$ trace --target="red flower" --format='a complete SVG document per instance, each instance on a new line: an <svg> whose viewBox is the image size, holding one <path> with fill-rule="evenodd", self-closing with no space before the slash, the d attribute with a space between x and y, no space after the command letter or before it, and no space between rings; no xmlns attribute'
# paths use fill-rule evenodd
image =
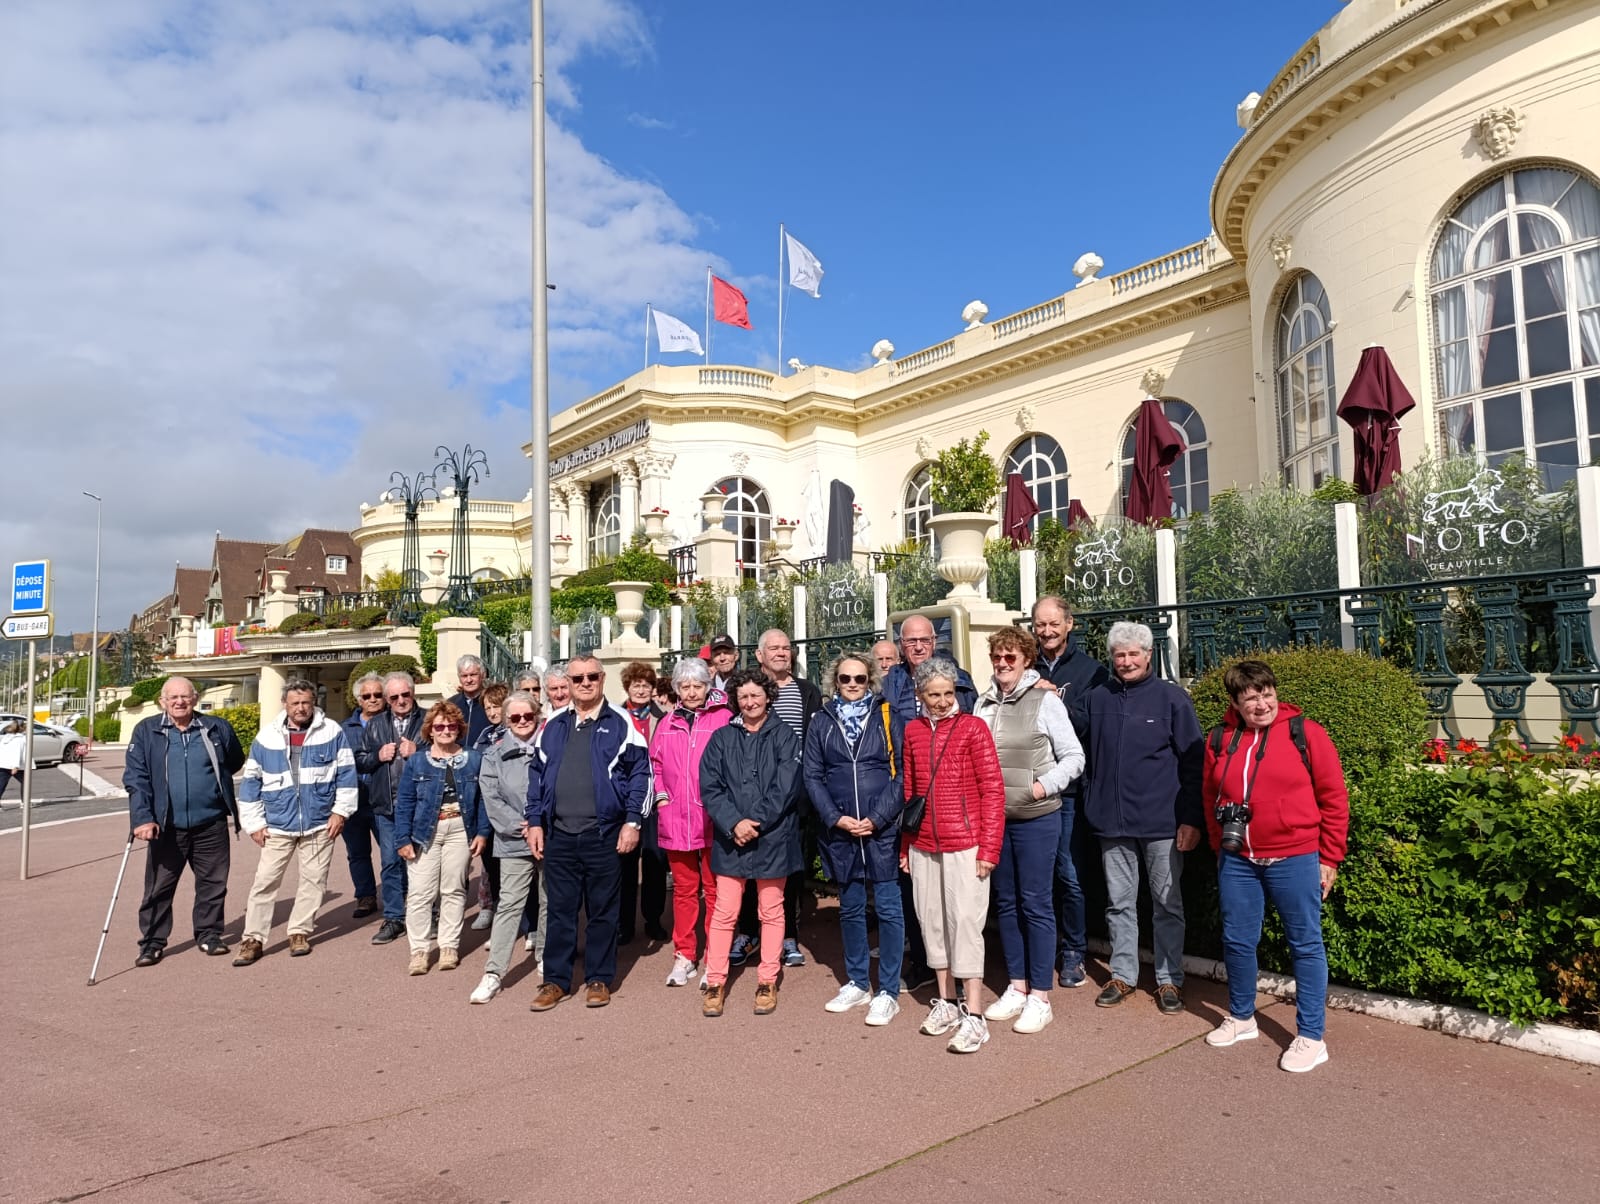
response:
<svg viewBox="0 0 1600 1204"><path fill-rule="evenodd" d="M1449 749L1447 742L1442 739L1433 739L1424 742L1424 756L1426 760L1436 763L1442 763L1448 761Z"/></svg>
<svg viewBox="0 0 1600 1204"><path fill-rule="evenodd" d="M1574 734L1568 734L1562 738L1561 743L1568 749L1574 752L1580 751L1582 749L1584 742L1582 738Z"/></svg>
<svg viewBox="0 0 1600 1204"><path fill-rule="evenodd" d="M1474 753L1482 750L1478 742L1472 739L1463 738L1457 741L1455 747L1456 751L1464 753Z"/></svg>

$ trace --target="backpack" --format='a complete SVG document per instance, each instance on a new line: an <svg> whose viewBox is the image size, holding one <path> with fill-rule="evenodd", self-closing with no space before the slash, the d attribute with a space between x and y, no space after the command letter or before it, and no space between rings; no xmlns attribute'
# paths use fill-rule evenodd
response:
<svg viewBox="0 0 1600 1204"><path fill-rule="evenodd" d="M1303 714L1290 717L1288 724L1290 738L1296 747L1308 774L1314 778L1305 732L1305 722ZM1224 736L1227 730L1225 725L1220 724L1210 729L1207 738L1208 745L1214 757L1222 755ZM1236 751L1243 731L1243 727L1233 729L1233 737L1228 746L1227 750L1230 755Z"/></svg>

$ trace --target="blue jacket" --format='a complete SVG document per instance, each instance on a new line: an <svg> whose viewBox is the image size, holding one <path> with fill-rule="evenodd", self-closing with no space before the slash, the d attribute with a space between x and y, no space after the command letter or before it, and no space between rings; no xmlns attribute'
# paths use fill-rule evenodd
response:
<svg viewBox="0 0 1600 1204"><path fill-rule="evenodd" d="M166 777L167 739L161 728L164 716L158 715L143 720L136 725L125 756L124 786L128 793L131 827L152 823L168 827L171 809ZM233 777L245 763L245 755L234 731L226 721L213 716L196 713L193 721L200 724L219 775L219 786L229 814L233 816L236 832L239 828L239 814L235 796Z"/></svg>
<svg viewBox="0 0 1600 1204"><path fill-rule="evenodd" d="M1069 633L1063 654L1053 665L1046 661L1042 649L1034 667L1041 677L1056 687L1056 693L1068 710L1090 689L1107 681L1110 675L1105 666L1083 649L1079 642L1077 631Z"/></svg>
<svg viewBox="0 0 1600 1204"><path fill-rule="evenodd" d="M826 703L808 730L801 767L807 794L822 826L817 843L824 871L832 881L840 883L855 881L886 882L898 879L899 820L904 808L904 792L899 777L899 760L903 745L903 728L895 723L886 702L877 697L868 712L859 742L852 749L837 718L838 699ZM875 832L868 838L849 836L835 826L841 817L873 820Z"/></svg>
<svg viewBox="0 0 1600 1204"><path fill-rule="evenodd" d="M891 667L883 682L883 697L888 701L894 721L902 728L918 715L916 692L911 670L902 663ZM958 707L963 713L973 713L979 693L969 673L958 666L956 689Z"/></svg>
<svg viewBox="0 0 1600 1204"><path fill-rule="evenodd" d="M447 701L461 710L467 724L467 731L463 733L461 743L468 748L476 747L478 739L485 729L491 725L482 698L482 690L475 698L469 697L462 691L450 697Z"/></svg>
<svg viewBox="0 0 1600 1204"><path fill-rule="evenodd" d="M395 803L394 826L394 841L396 849L409 844L421 848L431 843L437 828L439 811L447 772L430 761L426 750L420 750L404 762ZM468 838L489 837L491 830L479 789L481 753L469 750L465 764L456 774L456 786L463 825Z"/></svg>
<svg viewBox="0 0 1600 1204"><path fill-rule="evenodd" d="M592 737L591 751L593 780L596 785L596 816L602 838L614 837L626 821L642 825L650 813L653 801L652 778L647 745L624 710L606 701L594 722L598 725ZM535 755L529 761L526 816L529 826L547 829L554 811L556 785L566 744L576 725L576 710L569 706L551 717L539 734Z"/></svg>
<svg viewBox="0 0 1600 1204"><path fill-rule="evenodd" d="M357 760L358 794L358 805L363 808L370 808L370 773L362 771L359 760L359 753L364 744L367 725L363 723L359 709L342 723L342 728L347 742Z"/></svg>
<svg viewBox="0 0 1600 1204"><path fill-rule="evenodd" d="M1070 713L1086 752L1084 814L1097 838L1172 839L1179 824L1203 828L1201 789L1205 740L1187 692L1152 673L1129 685L1114 677L1082 695Z"/></svg>
<svg viewBox="0 0 1600 1204"><path fill-rule="evenodd" d="M244 831L253 832L266 828L273 832L302 835L324 827L334 812L347 818L358 808L358 781L354 758L340 726L316 709L300 750L298 768L292 766L286 713L280 715L271 725L263 726L252 745L238 789L238 801Z"/></svg>

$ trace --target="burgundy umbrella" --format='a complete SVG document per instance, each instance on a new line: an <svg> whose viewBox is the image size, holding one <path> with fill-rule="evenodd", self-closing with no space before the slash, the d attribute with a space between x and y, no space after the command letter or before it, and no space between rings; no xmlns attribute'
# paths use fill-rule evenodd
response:
<svg viewBox="0 0 1600 1204"><path fill-rule="evenodd" d="M1084 529L1094 524L1080 499L1072 499L1069 503L1067 519L1067 525L1069 529Z"/></svg>
<svg viewBox="0 0 1600 1204"><path fill-rule="evenodd" d="M1141 405L1135 428L1135 453L1126 517L1131 522L1150 523L1171 517L1173 501L1167 469L1184 453L1185 446L1181 436L1165 416L1161 402L1148 397Z"/></svg>
<svg viewBox="0 0 1600 1204"><path fill-rule="evenodd" d="M1353 377L1337 409L1337 416L1353 428L1355 449L1354 485L1361 495L1370 495L1388 486L1400 470L1399 418L1414 408L1415 402L1383 348L1372 344L1364 349Z"/></svg>
<svg viewBox="0 0 1600 1204"><path fill-rule="evenodd" d="M1002 531L1015 548L1031 542L1032 532L1031 521L1038 514L1040 508L1028 489L1020 473L1011 473L1006 475L1002 524Z"/></svg>

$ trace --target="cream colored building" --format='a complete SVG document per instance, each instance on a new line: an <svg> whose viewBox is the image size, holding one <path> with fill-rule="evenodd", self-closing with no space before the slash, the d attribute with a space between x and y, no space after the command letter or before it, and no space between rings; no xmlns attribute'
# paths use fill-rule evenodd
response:
<svg viewBox="0 0 1600 1204"><path fill-rule="evenodd" d="M855 372L815 366L784 375L739 366L651 366L553 418L551 526L572 569L614 550L653 509L665 510L663 542L685 545L702 529L700 494L723 485L743 560L758 558L777 518L799 520L795 556L820 555L826 483L836 477L852 485L863 514L857 542L876 549L925 532L927 458L940 447L985 428L1005 470L1023 472L1045 514L1065 518L1072 499L1094 516L1118 512L1132 420L1147 393L1164 399L1191 446L1172 476L1177 506L1195 510L1226 485L1286 479L1305 487L1352 470L1351 434L1333 411L1365 345L1384 345L1418 402L1401 435L1406 463L1436 452L1535 456L1556 486L1600 448L1600 4L1587 0L1354 0L1237 111L1243 134L1219 170L1210 200L1210 234L1192 245L1127 271L1099 276L1098 255L1079 260L1077 288L995 321L974 301L951 338L902 357L879 341L874 366Z"/></svg>
<svg viewBox="0 0 1600 1204"><path fill-rule="evenodd" d="M516 579L530 575L528 551L531 527L531 507L528 494L518 501L468 498L472 577L481 580ZM405 506L400 502L383 500L375 504L361 503L361 525L351 535L362 551L363 576L369 586L387 572L402 572L404 561ZM446 579L453 524L460 500L448 488L440 499L423 501L418 508L419 570L424 576L419 585Z"/></svg>

